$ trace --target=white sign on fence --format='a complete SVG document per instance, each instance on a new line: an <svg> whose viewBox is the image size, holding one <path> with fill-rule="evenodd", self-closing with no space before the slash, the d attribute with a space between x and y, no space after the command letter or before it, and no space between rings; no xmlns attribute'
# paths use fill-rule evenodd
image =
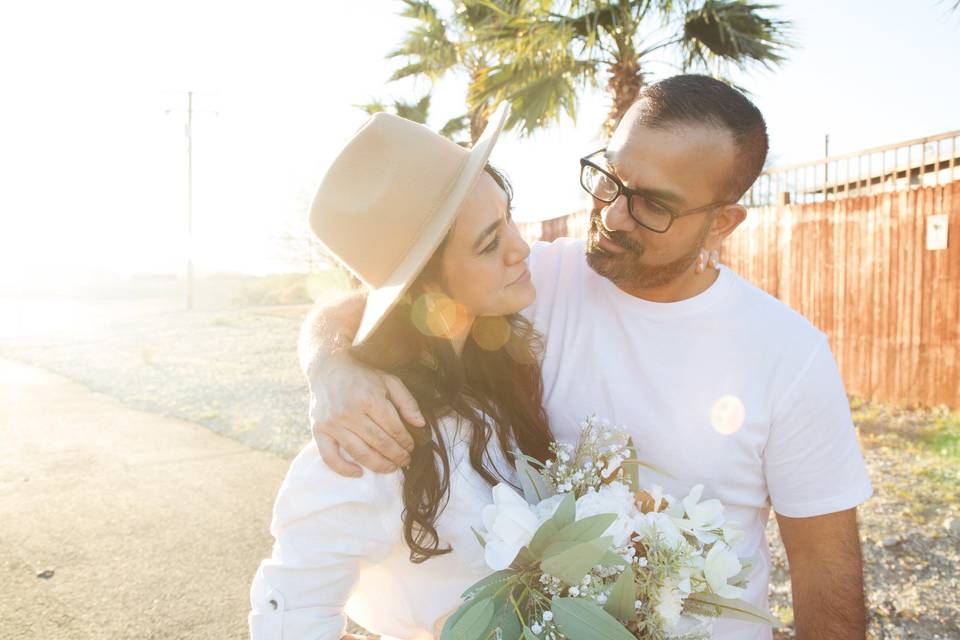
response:
<svg viewBox="0 0 960 640"><path fill-rule="evenodd" d="M926 250L942 250L947 249L948 243L948 215L944 214L940 215L932 215L927 217L926 238Z"/></svg>

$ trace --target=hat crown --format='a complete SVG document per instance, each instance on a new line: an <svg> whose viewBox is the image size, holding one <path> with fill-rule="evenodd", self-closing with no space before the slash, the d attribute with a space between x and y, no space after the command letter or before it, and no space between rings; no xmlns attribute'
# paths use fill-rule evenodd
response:
<svg viewBox="0 0 960 640"><path fill-rule="evenodd" d="M353 137L327 170L311 206L311 226L318 240L368 286L375 288L382 286L415 245L422 230L432 219L457 181L470 154L467 150L420 124L386 113L379 113L372 116Z"/></svg>

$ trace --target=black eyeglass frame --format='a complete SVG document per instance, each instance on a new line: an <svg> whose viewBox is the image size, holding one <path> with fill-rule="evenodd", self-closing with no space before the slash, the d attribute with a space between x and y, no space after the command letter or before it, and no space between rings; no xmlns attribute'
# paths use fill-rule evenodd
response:
<svg viewBox="0 0 960 640"><path fill-rule="evenodd" d="M598 165L589 159L600 153L606 153L606 147L580 158L581 171L580 176L580 185L588 194L600 201L609 204L615 202L622 194L627 196L628 213L635 222L647 229L656 233L667 233L676 219L725 206L736 204L736 202L720 201L683 211L678 211L656 199L646 195L641 190L633 190L624 186L618 178L607 170ZM670 220L665 229L656 229L643 222L634 214L632 203L634 195L653 202L671 216ZM609 200L596 196L584 183L584 169L588 166L599 171L611 180L616 185L618 190L615 196Z"/></svg>

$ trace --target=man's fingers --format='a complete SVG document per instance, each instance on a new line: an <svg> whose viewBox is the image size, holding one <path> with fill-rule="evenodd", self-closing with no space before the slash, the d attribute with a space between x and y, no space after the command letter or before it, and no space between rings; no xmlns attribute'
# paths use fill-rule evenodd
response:
<svg viewBox="0 0 960 640"><path fill-rule="evenodd" d="M346 461L341 455L340 448L335 440L327 434L318 432L315 426L314 431L314 436L316 444L320 452L321 457L330 469L341 476L348 477L362 477L362 468L359 466Z"/></svg>
<svg viewBox="0 0 960 640"><path fill-rule="evenodd" d="M414 448L414 442L404 425L397 410L389 399L381 397L371 402L366 413L372 422L379 427L402 448L411 453ZM382 454L386 455L387 451L381 450Z"/></svg>
<svg viewBox="0 0 960 640"><path fill-rule="evenodd" d="M417 427L422 427L427 424L420 411L416 400L403 383L395 376L384 374L382 377L387 390L387 397L391 401L405 421Z"/></svg>
<svg viewBox="0 0 960 640"><path fill-rule="evenodd" d="M364 467L378 473L390 473L397 470L397 465L381 455L356 434L344 428L338 435L338 442L354 460ZM395 447L400 448L394 442Z"/></svg>
<svg viewBox="0 0 960 640"><path fill-rule="evenodd" d="M344 425L379 455L389 460L396 466L406 466L410 461L410 452L399 444L375 422L369 416L364 415Z"/></svg>

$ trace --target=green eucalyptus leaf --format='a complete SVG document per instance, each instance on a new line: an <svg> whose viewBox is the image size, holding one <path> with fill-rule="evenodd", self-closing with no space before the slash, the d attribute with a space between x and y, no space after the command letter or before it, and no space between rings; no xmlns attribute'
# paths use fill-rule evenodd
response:
<svg viewBox="0 0 960 640"><path fill-rule="evenodd" d="M475 536L479 543L482 548L485 548L486 544L485 540L482 536L475 528L471 527L471 530Z"/></svg>
<svg viewBox="0 0 960 640"><path fill-rule="evenodd" d="M596 515L587 517L568 525L557 532L553 539L554 542L566 541L581 542L586 542L602 536L607 529L617 520L617 514L598 514Z"/></svg>
<svg viewBox="0 0 960 640"><path fill-rule="evenodd" d="M441 633L441 640L483 640L489 631L490 624L494 618L495 610L494 602L488 598L474 603L470 606L459 616L450 616Z"/></svg>
<svg viewBox="0 0 960 640"><path fill-rule="evenodd" d="M635 604L637 597L634 572L632 566L627 566L615 582L604 606L604 610L622 622L626 622L636 616Z"/></svg>
<svg viewBox="0 0 960 640"><path fill-rule="evenodd" d="M529 627L525 626L523 628L523 637L522 635L523 640L543 640L535 635Z"/></svg>
<svg viewBox="0 0 960 640"><path fill-rule="evenodd" d="M522 634L522 624L517 615L516 611L511 603L508 602L497 611L491 624L490 632L494 632L498 627L500 630L500 637L503 640L519 640Z"/></svg>
<svg viewBox="0 0 960 640"><path fill-rule="evenodd" d="M528 461L528 457L518 452L516 456L516 461L515 465L523 493L525 498L529 504L534 505L545 499L549 498L555 494L550 485L540 472Z"/></svg>
<svg viewBox="0 0 960 640"><path fill-rule="evenodd" d="M532 557L535 561L540 560L546 547L553 543L556 535L560 530L560 526L556 522L551 519L544 522L534 535L527 547Z"/></svg>
<svg viewBox="0 0 960 640"><path fill-rule="evenodd" d="M604 555L609 549L612 539L609 535L586 542L573 544L566 542L555 543L546 549L541 565L541 569L549 574L560 578L570 585L578 584L594 565L599 564Z"/></svg>
<svg viewBox="0 0 960 640"><path fill-rule="evenodd" d="M621 556L612 551L607 551L598 564L605 566L623 566L628 564Z"/></svg>
<svg viewBox="0 0 960 640"><path fill-rule="evenodd" d="M598 606L595 602L577 598L554 598L551 609L554 615L554 620L562 634L569 640L636 640L634 636L618 621Z"/></svg>
<svg viewBox="0 0 960 640"><path fill-rule="evenodd" d="M492 585L499 585L518 574L517 572L509 569L505 569L496 572L487 576L470 586L461 596L464 598L473 597L482 590Z"/></svg>
<svg viewBox="0 0 960 640"><path fill-rule="evenodd" d="M573 493L569 493L564 496L551 519L561 528L568 526L574 523L576 516L576 498Z"/></svg>

